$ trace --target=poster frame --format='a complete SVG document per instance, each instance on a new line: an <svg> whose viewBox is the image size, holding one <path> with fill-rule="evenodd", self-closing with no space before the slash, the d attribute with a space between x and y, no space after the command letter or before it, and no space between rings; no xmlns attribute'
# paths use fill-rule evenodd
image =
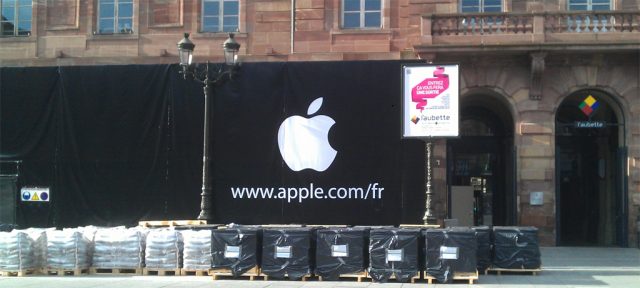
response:
<svg viewBox="0 0 640 288"><path fill-rule="evenodd" d="M443 62L441 63L406 63L401 65L401 95L400 99L401 103L400 123L401 139L419 139L430 140L440 138L460 138L460 120L461 116L460 101L460 63L456 62ZM434 68L439 66L455 66L456 72L454 73L457 78L457 87L451 87L448 89L456 89L457 93L457 107L453 108L457 110L457 119L453 120L456 122L456 130L454 134L446 135L406 135L405 127L404 123L405 119L409 119L410 115L405 114L406 110L405 99L410 93L409 91L405 91L406 82L407 80L405 70L408 68Z"/></svg>

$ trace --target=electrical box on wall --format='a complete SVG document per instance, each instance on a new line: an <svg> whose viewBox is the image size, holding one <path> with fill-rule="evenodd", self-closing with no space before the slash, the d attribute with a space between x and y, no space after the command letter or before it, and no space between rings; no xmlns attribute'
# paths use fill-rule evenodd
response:
<svg viewBox="0 0 640 288"><path fill-rule="evenodd" d="M544 193L542 192L531 192L530 195L530 205L535 206L543 205L544 201L543 197Z"/></svg>

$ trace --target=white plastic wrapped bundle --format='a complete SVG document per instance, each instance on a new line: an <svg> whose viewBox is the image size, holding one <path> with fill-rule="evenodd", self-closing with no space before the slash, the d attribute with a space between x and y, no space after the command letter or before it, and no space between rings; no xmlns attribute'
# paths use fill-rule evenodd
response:
<svg viewBox="0 0 640 288"><path fill-rule="evenodd" d="M94 235L94 243L93 262L92 267L97 268L114 268L129 269L142 268L144 263L145 231L137 229L109 228L107 229L98 229Z"/></svg>
<svg viewBox="0 0 640 288"><path fill-rule="evenodd" d="M18 271L28 269L32 269L36 267L36 260L34 254L34 242L27 233L16 231L11 232L0 232L0 270L7 271Z"/></svg>
<svg viewBox="0 0 640 288"><path fill-rule="evenodd" d="M209 230L194 231L186 230L181 232L184 244L183 253L183 268L189 270L206 270L211 268L212 259L211 250L211 231Z"/></svg>
<svg viewBox="0 0 640 288"><path fill-rule="evenodd" d="M90 267L89 250L89 240L85 238L81 232L75 229L67 229L69 230L57 231L47 231L47 247L46 254L47 268L56 269L82 269Z"/></svg>
<svg viewBox="0 0 640 288"><path fill-rule="evenodd" d="M29 229L17 230L12 231L17 233L17 231L26 233L33 242L34 264L34 268L41 268L46 266L46 258L47 242L46 231L55 231L55 228L27 228Z"/></svg>
<svg viewBox="0 0 640 288"><path fill-rule="evenodd" d="M158 229L156 230L150 230L146 238L145 265L147 268L168 269L173 269L180 268L182 260L182 243L180 235L180 232L170 229Z"/></svg>

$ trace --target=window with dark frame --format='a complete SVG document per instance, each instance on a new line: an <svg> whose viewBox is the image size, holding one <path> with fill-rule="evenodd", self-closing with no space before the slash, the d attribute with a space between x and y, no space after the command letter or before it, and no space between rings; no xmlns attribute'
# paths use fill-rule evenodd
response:
<svg viewBox="0 0 640 288"><path fill-rule="evenodd" d="M382 28L382 0L342 0L342 22L342 28L349 29Z"/></svg>
<svg viewBox="0 0 640 288"><path fill-rule="evenodd" d="M201 32L235 32L239 31L239 0L202 0L202 24Z"/></svg>
<svg viewBox="0 0 640 288"><path fill-rule="evenodd" d="M497 12L502 12L502 0L460 0L460 11L464 13L476 13Z"/></svg>
<svg viewBox="0 0 640 288"><path fill-rule="evenodd" d="M571 11L607 11L611 10L612 5L611 4L611 0L568 0L568 10Z"/></svg>
<svg viewBox="0 0 640 288"><path fill-rule="evenodd" d="M98 34L129 34L133 33L133 0L98 0L98 31L97 29Z"/></svg>
<svg viewBox="0 0 640 288"><path fill-rule="evenodd" d="M21 36L30 36L32 28L32 0L0 0L0 9L1 13L0 24L0 36L4 37Z"/></svg>

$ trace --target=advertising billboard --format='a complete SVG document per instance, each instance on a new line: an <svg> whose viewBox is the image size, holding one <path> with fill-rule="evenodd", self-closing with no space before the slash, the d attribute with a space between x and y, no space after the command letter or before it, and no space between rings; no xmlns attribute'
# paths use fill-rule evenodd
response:
<svg viewBox="0 0 640 288"><path fill-rule="evenodd" d="M454 137L459 136L459 64L440 65L430 64L413 65L403 65L402 70L403 85L402 94L402 102L403 106L402 117L402 138Z"/></svg>

